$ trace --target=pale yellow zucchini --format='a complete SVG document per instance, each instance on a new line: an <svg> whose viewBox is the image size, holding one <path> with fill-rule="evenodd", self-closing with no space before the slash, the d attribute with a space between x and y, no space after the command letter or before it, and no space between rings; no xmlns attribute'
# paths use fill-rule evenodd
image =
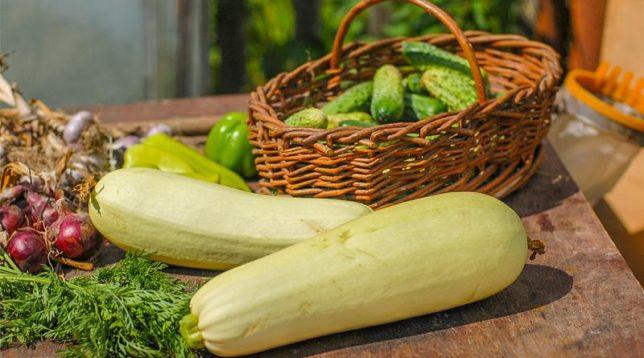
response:
<svg viewBox="0 0 644 358"><path fill-rule="evenodd" d="M372 211L367 206L353 202L340 200L295 198L254 194L161 171L145 168L128 168L111 172L101 179L97 185L89 206L90 217L97 230L113 243L126 250L139 250L154 253L153 258L170 264L195 268L218 269L227 269L254 260L338 226Z"/></svg>
<svg viewBox="0 0 644 358"><path fill-rule="evenodd" d="M497 199L482 194L461 192L438 195L393 206L362 217L308 240L221 274L210 281L196 293L191 302L191 313L182 321L182 332L188 343L196 347L202 345L213 353L224 356L234 356L252 353L319 336L413 317L447 309L483 299L498 292L512 283L521 273L527 258L527 239L521 220L514 211Z"/></svg>

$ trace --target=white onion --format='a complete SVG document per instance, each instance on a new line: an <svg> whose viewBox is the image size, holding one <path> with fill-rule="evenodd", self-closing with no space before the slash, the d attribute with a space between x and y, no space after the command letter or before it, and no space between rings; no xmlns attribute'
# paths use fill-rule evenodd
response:
<svg viewBox="0 0 644 358"><path fill-rule="evenodd" d="M140 138L136 136L132 135L128 135L118 139L111 145L111 149L113 150L117 150L126 149L133 145L138 143L140 142Z"/></svg>
<svg viewBox="0 0 644 358"><path fill-rule="evenodd" d="M77 142L80 138L82 134L86 127L90 124L93 119L93 115L87 111L81 111L74 114L66 125L63 131L63 137L67 143L72 144Z"/></svg>
<svg viewBox="0 0 644 358"><path fill-rule="evenodd" d="M172 128L166 124L161 123L153 126L147 131L145 137L148 137L158 133L163 133L168 135L172 135Z"/></svg>

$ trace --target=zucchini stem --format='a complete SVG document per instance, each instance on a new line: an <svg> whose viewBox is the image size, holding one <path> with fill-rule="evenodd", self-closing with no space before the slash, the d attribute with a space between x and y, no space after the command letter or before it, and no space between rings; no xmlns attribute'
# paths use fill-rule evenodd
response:
<svg viewBox="0 0 644 358"><path fill-rule="evenodd" d="M185 341L190 348L195 349L199 349L204 348L202 332L198 329L198 317L191 313L189 313L182 318L180 322L180 332Z"/></svg>

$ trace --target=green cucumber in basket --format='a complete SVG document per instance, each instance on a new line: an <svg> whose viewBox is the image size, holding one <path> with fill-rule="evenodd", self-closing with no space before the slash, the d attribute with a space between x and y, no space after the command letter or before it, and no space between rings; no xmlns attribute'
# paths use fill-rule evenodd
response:
<svg viewBox="0 0 644 358"><path fill-rule="evenodd" d="M405 120L412 120L414 121L423 119L446 111L447 107L444 103L437 99L422 95L416 94L405 94L405 110L404 114Z"/></svg>
<svg viewBox="0 0 644 358"><path fill-rule="evenodd" d="M350 113L344 113L340 114L328 115L328 120L327 129L338 127L342 122L349 121L358 121L368 123L374 123L373 119L368 113L362 112L352 112Z"/></svg>
<svg viewBox="0 0 644 358"><path fill-rule="evenodd" d="M427 92L425 87L423 85L421 79L421 74L417 73L413 73L405 77L403 81L403 85L407 91L417 94L424 94Z"/></svg>
<svg viewBox="0 0 644 358"><path fill-rule="evenodd" d="M452 70L447 73L454 73L454 77L458 78L465 76L472 79L472 75L469 63L466 59L439 48L431 44L422 42L402 42L402 49L403 57L411 64L415 67L423 71L440 67L446 68ZM482 68L480 68L485 87L486 93L490 94L490 86L487 72ZM436 95L430 92L434 97ZM463 107L460 104L458 108Z"/></svg>
<svg viewBox="0 0 644 358"><path fill-rule="evenodd" d="M350 120L346 120L341 122L339 126L342 127L352 127L350 126L359 127L364 127L364 128L376 126L378 125L378 123L374 121L368 121Z"/></svg>
<svg viewBox="0 0 644 358"><path fill-rule="evenodd" d="M352 86L343 93L326 104L322 108L323 112L328 115L361 111L362 112L367 111L372 97L373 87L373 83L369 81Z"/></svg>
<svg viewBox="0 0 644 358"><path fill-rule="evenodd" d="M477 95L475 85L472 77L465 75L457 70L451 68L440 66L426 66L426 69L422 77L422 81L430 94L446 104L449 111L459 111L464 109L475 103L477 99Z"/></svg>
<svg viewBox="0 0 644 358"><path fill-rule="evenodd" d="M471 77L471 73L470 66L467 60L459 56L439 48L431 44L423 42L402 42L402 49L403 57L412 65L422 70L424 70L426 66L438 66L447 67L457 71L463 74ZM484 79L487 79L487 74L482 68L481 71Z"/></svg>
<svg viewBox="0 0 644 358"><path fill-rule="evenodd" d="M284 122L288 125L294 127L317 128L326 128L328 120L326 114L319 109L315 108L309 108L298 111L287 118Z"/></svg>
<svg viewBox="0 0 644 358"><path fill-rule="evenodd" d="M393 65L384 65L377 70L374 77L373 94L371 104L371 114L379 123L390 123L399 121L403 115L404 105L404 91L402 83L402 76L400 71Z"/></svg>

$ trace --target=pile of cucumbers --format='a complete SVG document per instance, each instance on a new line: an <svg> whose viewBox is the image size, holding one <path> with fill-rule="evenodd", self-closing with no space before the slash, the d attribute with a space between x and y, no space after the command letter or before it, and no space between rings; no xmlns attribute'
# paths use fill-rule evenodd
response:
<svg viewBox="0 0 644 358"><path fill-rule="evenodd" d="M476 102L477 95L469 64L465 59L425 42L402 42L402 55L414 70L404 78L399 68L390 64L379 67L375 73L373 80L356 84L320 108L312 107L301 110L288 117L284 122L290 126L328 129L340 126L369 127L387 123L418 121L448 111L461 111ZM483 77L487 87L487 76L483 71Z"/></svg>

